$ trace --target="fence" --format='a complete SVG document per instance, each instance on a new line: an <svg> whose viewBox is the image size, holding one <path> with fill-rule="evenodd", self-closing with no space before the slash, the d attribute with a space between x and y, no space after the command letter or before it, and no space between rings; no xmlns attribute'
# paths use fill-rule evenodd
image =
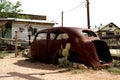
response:
<svg viewBox="0 0 120 80"><path fill-rule="evenodd" d="M18 34L19 33L15 32L15 39L4 38L0 38L0 46L1 44L0 49L3 48L5 51L7 47L10 48L12 45L14 47L15 53L15 58L18 54L18 47L25 48L27 48L29 45L31 41L29 40L18 40ZM8 46L8 45L9 45L10 46Z"/></svg>

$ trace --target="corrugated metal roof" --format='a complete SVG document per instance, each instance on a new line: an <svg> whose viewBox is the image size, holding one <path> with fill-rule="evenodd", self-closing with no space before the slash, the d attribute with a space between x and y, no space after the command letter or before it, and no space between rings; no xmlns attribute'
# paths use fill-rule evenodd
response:
<svg viewBox="0 0 120 80"><path fill-rule="evenodd" d="M48 23L55 24L55 22L54 21L42 20L36 20L24 19L12 18L0 18L0 20L3 20L1 21L6 20L17 21L26 22L30 22L43 23Z"/></svg>

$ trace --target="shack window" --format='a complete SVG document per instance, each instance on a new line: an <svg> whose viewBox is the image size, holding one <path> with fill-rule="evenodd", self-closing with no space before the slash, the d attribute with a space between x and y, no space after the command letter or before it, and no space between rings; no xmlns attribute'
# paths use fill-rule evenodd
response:
<svg viewBox="0 0 120 80"><path fill-rule="evenodd" d="M31 31L33 36L34 35L35 35L37 31L36 27L35 29L34 27Z"/></svg>
<svg viewBox="0 0 120 80"><path fill-rule="evenodd" d="M46 40L47 38L47 33L39 33L37 37L35 38L38 40Z"/></svg>

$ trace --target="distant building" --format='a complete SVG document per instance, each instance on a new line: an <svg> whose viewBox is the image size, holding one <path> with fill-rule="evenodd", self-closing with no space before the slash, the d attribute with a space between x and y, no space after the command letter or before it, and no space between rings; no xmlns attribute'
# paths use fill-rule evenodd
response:
<svg viewBox="0 0 120 80"><path fill-rule="evenodd" d="M5 38L9 38L13 39L15 36L15 31L19 32L18 33L18 39L24 40L28 40L28 35L31 35L32 39L33 38L36 32L43 29L52 28L54 26L54 22L45 20L37 20L23 19L9 18L0 18L0 37L2 37L2 29L6 28L6 31Z"/></svg>
<svg viewBox="0 0 120 80"><path fill-rule="evenodd" d="M40 15L23 14L18 14L20 15L24 17L24 16L28 16L30 18L28 19L11 18L0 18L0 38L11 39L12 41L15 37L15 33L17 30L18 34L18 40L21 41L26 41L24 40L29 41L27 40L32 41L34 38L34 36L36 33L37 32L40 30L49 28L53 28L53 27L55 23L56 22L46 20L46 16ZM26 46L27 43L28 46L28 42L26 43L27 42L23 43L19 43L19 46ZM8 40L6 43L9 44L13 44L15 43Z"/></svg>
<svg viewBox="0 0 120 80"><path fill-rule="evenodd" d="M104 26L102 25L99 26L101 27L96 27L94 30L99 36L102 40L106 41L110 47L115 48L120 48L120 28L112 22Z"/></svg>

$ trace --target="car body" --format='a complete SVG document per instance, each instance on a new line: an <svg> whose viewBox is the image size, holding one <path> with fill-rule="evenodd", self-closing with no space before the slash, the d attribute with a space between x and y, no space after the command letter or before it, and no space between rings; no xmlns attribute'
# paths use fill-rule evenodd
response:
<svg viewBox="0 0 120 80"><path fill-rule="evenodd" d="M36 60L41 61L46 63L55 64L58 62L58 59L60 56L59 52L60 54L61 46L63 47L61 48L65 48L65 47L68 42L71 46L69 52L69 56L70 54L69 60L73 62L81 63L95 67L97 67L101 66L101 62L108 63L112 61L112 60L109 49L107 45L104 41L100 40L100 39L92 30L88 29L81 28L69 27L54 27L56 28L47 29L39 31L35 36L35 37L31 45L31 53L32 57Z"/></svg>

